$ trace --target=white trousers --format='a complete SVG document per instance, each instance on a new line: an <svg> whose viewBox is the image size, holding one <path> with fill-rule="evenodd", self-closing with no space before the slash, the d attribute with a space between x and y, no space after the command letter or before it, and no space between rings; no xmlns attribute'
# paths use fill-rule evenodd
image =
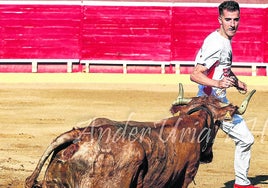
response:
<svg viewBox="0 0 268 188"><path fill-rule="evenodd" d="M235 143L235 156L234 160L235 178L235 183L239 185L247 185L251 184L250 180L247 177L250 164L251 150L251 146L252 146L254 142L254 138L252 134L248 128L242 116L235 114L232 121L230 122L226 122L224 121L221 126L221 128ZM200 85L199 86L199 90L197 96L202 96L206 95L204 92L204 86ZM229 103L228 99L224 96L220 97L215 95L215 92L212 92L212 95L216 96L218 98L223 102L225 103Z"/></svg>
<svg viewBox="0 0 268 188"><path fill-rule="evenodd" d="M223 122L222 126L221 127L224 132L229 135L229 136L235 143L235 155L234 159L235 179L235 183L241 185L247 185L251 184L251 183L247 176L248 176L248 172L250 164L251 151L251 147L254 142L254 138L252 134L248 128L242 116L238 115L234 115L233 121L231 122Z"/></svg>

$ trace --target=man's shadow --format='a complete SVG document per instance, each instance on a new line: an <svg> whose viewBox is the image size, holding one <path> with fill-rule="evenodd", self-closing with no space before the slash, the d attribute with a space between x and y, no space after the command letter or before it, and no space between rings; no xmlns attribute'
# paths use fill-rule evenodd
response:
<svg viewBox="0 0 268 188"><path fill-rule="evenodd" d="M260 175L253 177L249 177L249 179L253 185L257 185L260 186L264 185L268 185L268 175ZM229 181L223 184L226 186L220 188L233 188L234 182L234 180L230 180L232 181Z"/></svg>

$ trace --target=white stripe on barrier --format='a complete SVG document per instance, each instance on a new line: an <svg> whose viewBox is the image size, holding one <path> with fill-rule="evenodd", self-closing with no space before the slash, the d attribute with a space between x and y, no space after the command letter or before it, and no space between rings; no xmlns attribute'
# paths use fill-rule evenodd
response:
<svg viewBox="0 0 268 188"><path fill-rule="evenodd" d="M99 6L151 6L172 7L216 7L220 4L218 3L194 3L190 2L186 3L180 2L141 2L129 1L131 2L123 1L125 2L119 1L85 1L81 0L77 1L35 1L28 0L30 1L0 1L0 4L4 4L9 5L7 4L16 5L45 5L78 5ZM240 7L243 8L268 8L268 4L242 4L241 2Z"/></svg>
<svg viewBox="0 0 268 188"><path fill-rule="evenodd" d="M124 74L127 74L127 66L130 65L160 65L161 67L161 73L164 74L165 72L165 66L170 65L170 64L175 65L176 74L180 74L181 65L194 66L195 63L192 61L156 61L136 60L80 60L80 64L85 64L85 72L89 73L90 71L90 65L94 65L94 64L98 65L102 64L103 65L122 65ZM251 67L252 71L252 76L256 76L256 68L259 67L266 67L267 71L268 70L268 64L266 63L237 62L233 62L232 65L234 67ZM268 71L265 75L268 76Z"/></svg>
<svg viewBox="0 0 268 188"><path fill-rule="evenodd" d="M0 64L5 64L5 63L9 64L16 63L31 63L32 65L32 71L33 73L37 73L38 71L38 64L43 63L66 63L67 67L67 73L71 73L72 71L73 62L74 63L79 63L79 59L0 59Z"/></svg>
<svg viewBox="0 0 268 188"><path fill-rule="evenodd" d="M80 1L38 1L34 0L36 1L0 1L0 6L1 4L6 5L82 5L82 1L78 0Z"/></svg>

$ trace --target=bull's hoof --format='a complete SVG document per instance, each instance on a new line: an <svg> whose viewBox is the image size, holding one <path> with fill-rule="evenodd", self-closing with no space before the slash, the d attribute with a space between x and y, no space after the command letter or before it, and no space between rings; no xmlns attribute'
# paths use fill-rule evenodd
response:
<svg viewBox="0 0 268 188"><path fill-rule="evenodd" d="M25 188L40 188L43 186L36 180L33 181L28 178L27 178L25 182Z"/></svg>
<svg viewBox="0 0 268 188"><path fill-rule="evenodd" d="M42 186L38 184L35 185L34 184L32 188L41 188Z"/></svg>

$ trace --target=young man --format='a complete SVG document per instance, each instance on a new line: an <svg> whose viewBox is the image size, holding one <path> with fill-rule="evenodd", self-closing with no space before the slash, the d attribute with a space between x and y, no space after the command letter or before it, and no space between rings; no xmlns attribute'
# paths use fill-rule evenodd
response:
<svg viewBox="0 0 268 188"><path fill-rule="evenodd" d="M247 87L246 84L238 80L233 79L235 76L231 70L232 60L232 53L231 40L235 35L239 26L240 12L239 4L237 2L228 0L219 5L219 15L218 19L220 26L217 30L208 35L197 55L195 62L196 64L194 69L190 76L191 80L199 84L198 96L209 95L214 95L222 101L228 103L226 96L226 89L235 85L239 87L242 90L247 91ZM258 188L253 186L247 176L249 168L251 155L250 150L254 140L254 139L241 115L235 115L232 122L223 122L221 127L223 131L229 135L236 145L235 152L234 166L235 170L235 181L234 188Z"/></svg>

